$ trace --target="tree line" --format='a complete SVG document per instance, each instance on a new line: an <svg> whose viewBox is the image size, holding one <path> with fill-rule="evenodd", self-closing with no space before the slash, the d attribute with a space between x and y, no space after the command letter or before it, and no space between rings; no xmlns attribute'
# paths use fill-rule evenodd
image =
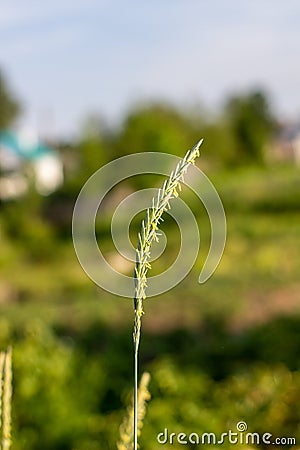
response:
<svg viewBox="0 0 300 450"><path fill-rule="evenodd" d="M211 114L199 107L189 111L183 108L176 107L170 103L155 101L133 106L124 117L121 127L114 129L105 126L102 119L96 115L92 116L87 119L79 138L70 142L56 142L55 145L60 152L65 161L66 180L70 188L81 185L97 168L118 157L135 152L148 151L166 152L180 156L201 137L205 137L205 159L207 163L217 167L224 166L234 167L247 164L264 164L264 155L267 145L272 141L278 126L278 121L272 110L269 97L264 90L254 89L243 93L229 96L216 114ZM22 111L20 103L10 88L2 72L0 70L0 130L10 127Z"/></svg>

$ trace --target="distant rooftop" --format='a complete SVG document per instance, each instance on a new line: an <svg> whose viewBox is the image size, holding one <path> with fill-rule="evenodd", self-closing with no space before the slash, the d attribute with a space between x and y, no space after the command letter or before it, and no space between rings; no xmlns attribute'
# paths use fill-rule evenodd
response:
<svg viewBox="0 0 300 450"><path fill-rule="evenodd" d="M25 136L21 135L20 136L15 133L11 131L2 131L0 134L0 147L4 148L10 151L22 159L29 160L35 160L40 158L40 157L53 152L53 149L42 143L38 140L34 138L29 138Z"/></svg>

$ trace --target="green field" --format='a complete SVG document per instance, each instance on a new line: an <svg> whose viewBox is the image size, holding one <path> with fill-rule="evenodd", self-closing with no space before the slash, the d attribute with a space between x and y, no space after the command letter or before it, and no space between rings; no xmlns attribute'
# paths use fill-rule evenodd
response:
<svg viewBox="0 0 300 450"><path fill-rule="evenodd" d="M236 423L246 421L249 432L270 433L275 437L295 437L300 447L300 175L297 167L277 165L266 168L253 167L227 171L208 173L223 201L227 217L228 233L224 256L214 276L202 286L196 282L209 245L209 229L204 210L188 192L183 193L203 227L203 244L194 268L181 284L159 297L146 300L140 355L141 371L149 371L151 375L150 391L151 395L140 443L143 450L182 448L179 443L159 445L155 437L166 428L171 432L195 433L236 431ZM39 216L32 202L27 204L1 205L0 302L2 312L0 322L0 345L3 349L12 344L14 353L13 448L17 450L86 450L115 449L119 434L118 430L130 398L132 383L132 336L133 308L130 300L115 297L95 286L84 273L76 258L68 226L62 233ZM169 240L167 254L161 258L155 270L161 270L177 249L178 233L173 223L167 221L163 226ZM240 449L267 448L265 444L253 445L234 445ZM103 248L111 248L106 232L102 230ZM222 448L233 448L228 442ZM193 443L185 448L197 448ZM297 448L288 444L283 448Z"/></svg>

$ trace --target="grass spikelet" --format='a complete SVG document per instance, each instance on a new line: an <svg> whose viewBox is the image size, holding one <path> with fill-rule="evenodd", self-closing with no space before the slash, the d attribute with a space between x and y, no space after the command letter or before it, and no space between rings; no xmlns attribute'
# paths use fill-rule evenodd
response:
<svg viewBox="0 0 300 450"><path fill-rule="evenodd" d="M0 426L1 436L2 434L2 405L3 387L4 370L5 362L5 354L4 352L0 352Z"/></svg>
<svg viewBox="0 0 300 450"><path fill-rule="evenodd" d="M1 373L0 390L0 414L1 446L1 450L9 450L11 445L11 409L12 387L12 351L9 346L8 351L0 353L0 369Z"/></svg>
<svg viewBox="0 0 300 450"><path fill-rule="evenodd" d="M152 201L152 206L147 210L145 220L142 221L140 233L138 235L138 244L136 252L136 261L134 273L134 329L133 333L134 353L134 446L134 450L137 450L138 422L138 400L137 396L138 362L138 356L141 328L142 315L144 314L143 307L143 302L146 298L147 278L147 273L150 268L149 262L151 245L154 241L158 241L158 231L162 218L163 213L170 208L170 202L173 198L178 196L178 191L180 191L180 184L183 180L184 175L187 171L189 166L195 163L196 158L200 155L199 148L202 143L201 139L192 149L188 151L183 159L178 164L174 171L172 171L168 179L164 182L162 187Z"/></svg>
<svg viewBox="0 0 300 450"><path fill-rule="evenodd" d="M118 450L133 450L133 421L134 409L133 400L128 408L127 413L125 417L123 422L120 427L120 439L116 446ZM150 374L146 372L142 375L138 390L138 419L137 423L138 425L137 432L139 436L143 425L143 421L146 413L146 402L150 400L150 395L148 387L150 380Z"/></svg>

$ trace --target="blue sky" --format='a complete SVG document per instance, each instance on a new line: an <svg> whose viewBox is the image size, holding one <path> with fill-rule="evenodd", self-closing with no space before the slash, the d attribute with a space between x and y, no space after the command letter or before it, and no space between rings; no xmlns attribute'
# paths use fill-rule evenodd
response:
<svg viewBox="0 0 300 450"><path fill-rule="evenodd" d="M228 93L257 86L264 86L271 95L275 109L282 117L296 119L300 114L300 2L296 0L285 2L281 0L202 0L154 0L150 1L68 0L2 0L0 16L0 67L4 69L12 87L24 104L23 122L37 123L47 134L70 135L78 132L85 117L91 112L99 112L109 119L118 121L134 101L160 98L184 105L191 105L201 101L210 108L217 108Z"/></svg>

